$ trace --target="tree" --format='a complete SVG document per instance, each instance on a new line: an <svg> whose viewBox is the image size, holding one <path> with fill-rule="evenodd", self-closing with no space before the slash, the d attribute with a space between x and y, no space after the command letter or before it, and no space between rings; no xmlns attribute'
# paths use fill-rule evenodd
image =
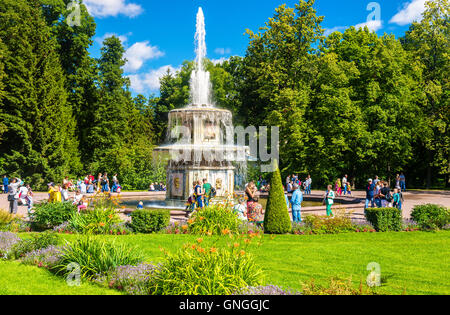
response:
<svg viewBox="0 0 450 315"><path fill-rule="evenodd" d="M291 227L292 228L287 206L285 199L284 191L281 179L279 168L277 168L272 174L270 184L270 189L269 196L266 209L264 221L264 232L268 234L285 234L291 231Z"/></svg>
<svg viewBox="0 0 450 315"><path fill-rule="evenodd" d="M66 103L67 95L64 87L65 79L61 67L55 40L52 36L51 30L46 24L38 1L21 1L4 0L0 9L0 37L4 43L7 50L4 62L5 75L3 79L4 89L4 96L1 101L0 123L6 126L7 130L4 135L4 140L0 149L0 160L8 173L21 176L33 184L36 188L43 187L49 181L58 181L65 175L80 169L81 165L77 150L78 144L74 133L75 129L75 124L70 106Z"/></svg>
<svg viewBox="0 0 450 315"><path fill-rule="evenodd" d="M306 110L311 97L311 83L317 75L316 61L318 57L317 50L314 45L322 40L323 30L320 25L323 18L316 15L314 7L315 0L301 1L293 8L288 8L284 5L277 8L275 14L257 34L248 29L247 33L251 39L244 59L242 72L245 79L240 90L242 99L242 114L246 119L246 124L257 126L263 125L280 127L280 136L283 140L280 144L280 161L283 172L290 170L305 170L306 151L309 141L309 127L305 117Z"/></svg>
<svg viewBox="0 0 450 315"><path fill-rule="evenodd" d="M420 103L425 113L424 118L432 129L432 133L425 133L421 140L421 146L426 150L424 158L427 166L427 187L431 185L432 166L438 168L439 172L447 177L446 185L450 185L450 131L450 104L449 97L450 85L448 75L450 71L450 57L448 52L450 45L450 6L448 0L435 0L426 2L426 9L420 22L414 22L401 40L404 46L423 67L423 79L420 84L426 96Z"/></svg>

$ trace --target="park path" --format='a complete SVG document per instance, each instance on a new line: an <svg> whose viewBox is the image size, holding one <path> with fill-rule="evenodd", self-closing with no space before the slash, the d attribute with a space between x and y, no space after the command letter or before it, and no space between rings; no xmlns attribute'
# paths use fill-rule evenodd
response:
<svg viewBox="0 0 450 315"><path fill-rule="evenodd" d="M405 203L404 202L403 213L404 217L408 219L414 206L422 204L432 203L450 207L450 191L412 191L404 193ZM165 192L124 192L120 195L122 199L146 199L153 198L156 200L165 200ZM355 205L346 205L338 206L337 208L341 207L353 212L354 216L362 218L364 215L364 203L365 193L363 192L357 191L353 193L353 198L358 198L362 201ZM325 207L319 208L302 208L304 214L325 214ZM7 195L0 194L0 209L9 210L9 203L7 200ZM35 193L35 202L39 202L48 199L48 193ZM320 200L324 193L320 191L313 191L311 196ZM26 217L27 213L25 206L19 206L19 214ZM181 216L179 214L175 216Z"/></svg>

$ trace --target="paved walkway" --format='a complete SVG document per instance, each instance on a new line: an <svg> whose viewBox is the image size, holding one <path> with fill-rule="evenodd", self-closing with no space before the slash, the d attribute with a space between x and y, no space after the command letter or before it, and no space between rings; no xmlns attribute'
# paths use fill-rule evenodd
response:
<svg viewBox="0 0 450 315"><path fill-rule="evenodd" d="M417 205L431 203L450 207L450 191L413 191L404 193L405 203L404 202L403 213L405 218L410 218L411 210ZM364 213L364 203L365 193L358 191L353 193L353 198L358 198L360 202L355 204L337 206L337 208L341 207L353 212L356 217L363 217ZM126 199L137 199L141 198L146 199L151 198L155 198L155 200L165 200L165 192L125 192L121 194L121 198ZM304 213L321 214L325 214L325 207L315 208L306 208L302 209ZM0 209L9 210L9 203L6 195L0 194ZM48 193L35 193L35 202L39 202L48 198ZM310 196L318 200L322 198L324 193L320 191L313 191ZM27 215L26 207L19 205L19 214L25 216ZM350 201L352 198L346 197L342 201Z"/></svg>

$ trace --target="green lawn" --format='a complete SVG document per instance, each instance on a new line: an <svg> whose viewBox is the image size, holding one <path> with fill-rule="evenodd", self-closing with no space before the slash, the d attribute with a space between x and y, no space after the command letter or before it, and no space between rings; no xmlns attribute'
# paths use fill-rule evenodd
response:
<svg viewBox="0 0 450 315"><path fill-rule="evenodd" d="M63 278L57 277L46 270L31 266L24 265L18 262L4 262L0 261L0 295L113 295L121 294L120 292L101 287L93 284L87 283L82 284L80 287L69 287Z"/></svg>
<svg viewBox="0 0 450 315"><path fill-rule="evenodd" d="M361 279L365 280L369 272L365 269L370 262L378 262L381 266L383 283L380 293L401 294L406 290L406 294L450 294L450 230L434 233L417 232L409 233L358 233L317 236L277 236L273 239L269 236L264 236L261 247L253 246L247 250L254 254L257 262L267 272L266 283L278 285L286 288L301 289L302 283L314 279L317 284L326 284L331 277L352 278L357 288ZM72 293L101 294L108 292L93 286L72 289L66 288L64 282L36 268L22 266L16 263L3 263L0 268L0 293L13 293L24 292L68 294ZM135 246L144 252L148 262L161 262L164 258L160 248L175 251L188 242L193 242L199 237L182 235L130 235L128 236L99 236L101 237L126 243ZM224 245L231 241L227 237L215 238L204 238L206 243L218 243ZM39 285L39 281L23 281L24 277L32 279L35 275L43 278L43 285ZM81 236L65 235L61 237L70 241ZM16 269L21 275L14 275ZM5 272L3 266L10 268Z"/></svg>

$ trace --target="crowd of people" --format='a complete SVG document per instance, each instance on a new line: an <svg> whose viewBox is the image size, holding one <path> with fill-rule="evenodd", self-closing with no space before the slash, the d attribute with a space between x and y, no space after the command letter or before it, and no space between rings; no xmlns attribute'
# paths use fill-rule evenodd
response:
<svg viewBox="0 0 450 315"><path fill-rule="evenodd" d="M26 184L19 178L12 178L11 180L4 174L2 182L2 193L9 195L7 196L9 203L9 210L11 214L17 214L19 203L24 206L26 206L29 213L33 207L33 192L30 185Z"/></svg>
<svg viewBox="0 0 450 315"><path fill-rule="evenodd" d="M167 186L162 183L151 183L149 187L149 191L152 192L163 192L167 190Z"/></svg>
<svg viewBox="0 0 450 315"><path fill-rule="evenodd" d="M187 202L187 206L186 210L193 212L197 208L201 208L208 207L211 199L216 196L216 189L205 179L202 180L194 181L193 184L191 194Z"/></svg>
<svg viewBox="0 0 450 315"><path fill-rule="evenodd" d="M311 175L308 175L303 182L301 180L297 174L288 175L286 179L286 186L285 188L289 194L293 193L296 189L295 190L295 186L302 187L305 192L306 196L311 194L312 184L312 180Z"/></svg>
<svg viewBox="0 0 450 315"><path fill-rule="evenodd" d="M393 192L388 182L381 180L376 175L375 180L369 178L366 188L366 192L365 209L369 208L369 206L373 208L376 207L380 208L393 207L402 210L402 206L404 202L403 192L405 192L406 188L406 179L404 173L396 175L396 183Z"/></svg>

